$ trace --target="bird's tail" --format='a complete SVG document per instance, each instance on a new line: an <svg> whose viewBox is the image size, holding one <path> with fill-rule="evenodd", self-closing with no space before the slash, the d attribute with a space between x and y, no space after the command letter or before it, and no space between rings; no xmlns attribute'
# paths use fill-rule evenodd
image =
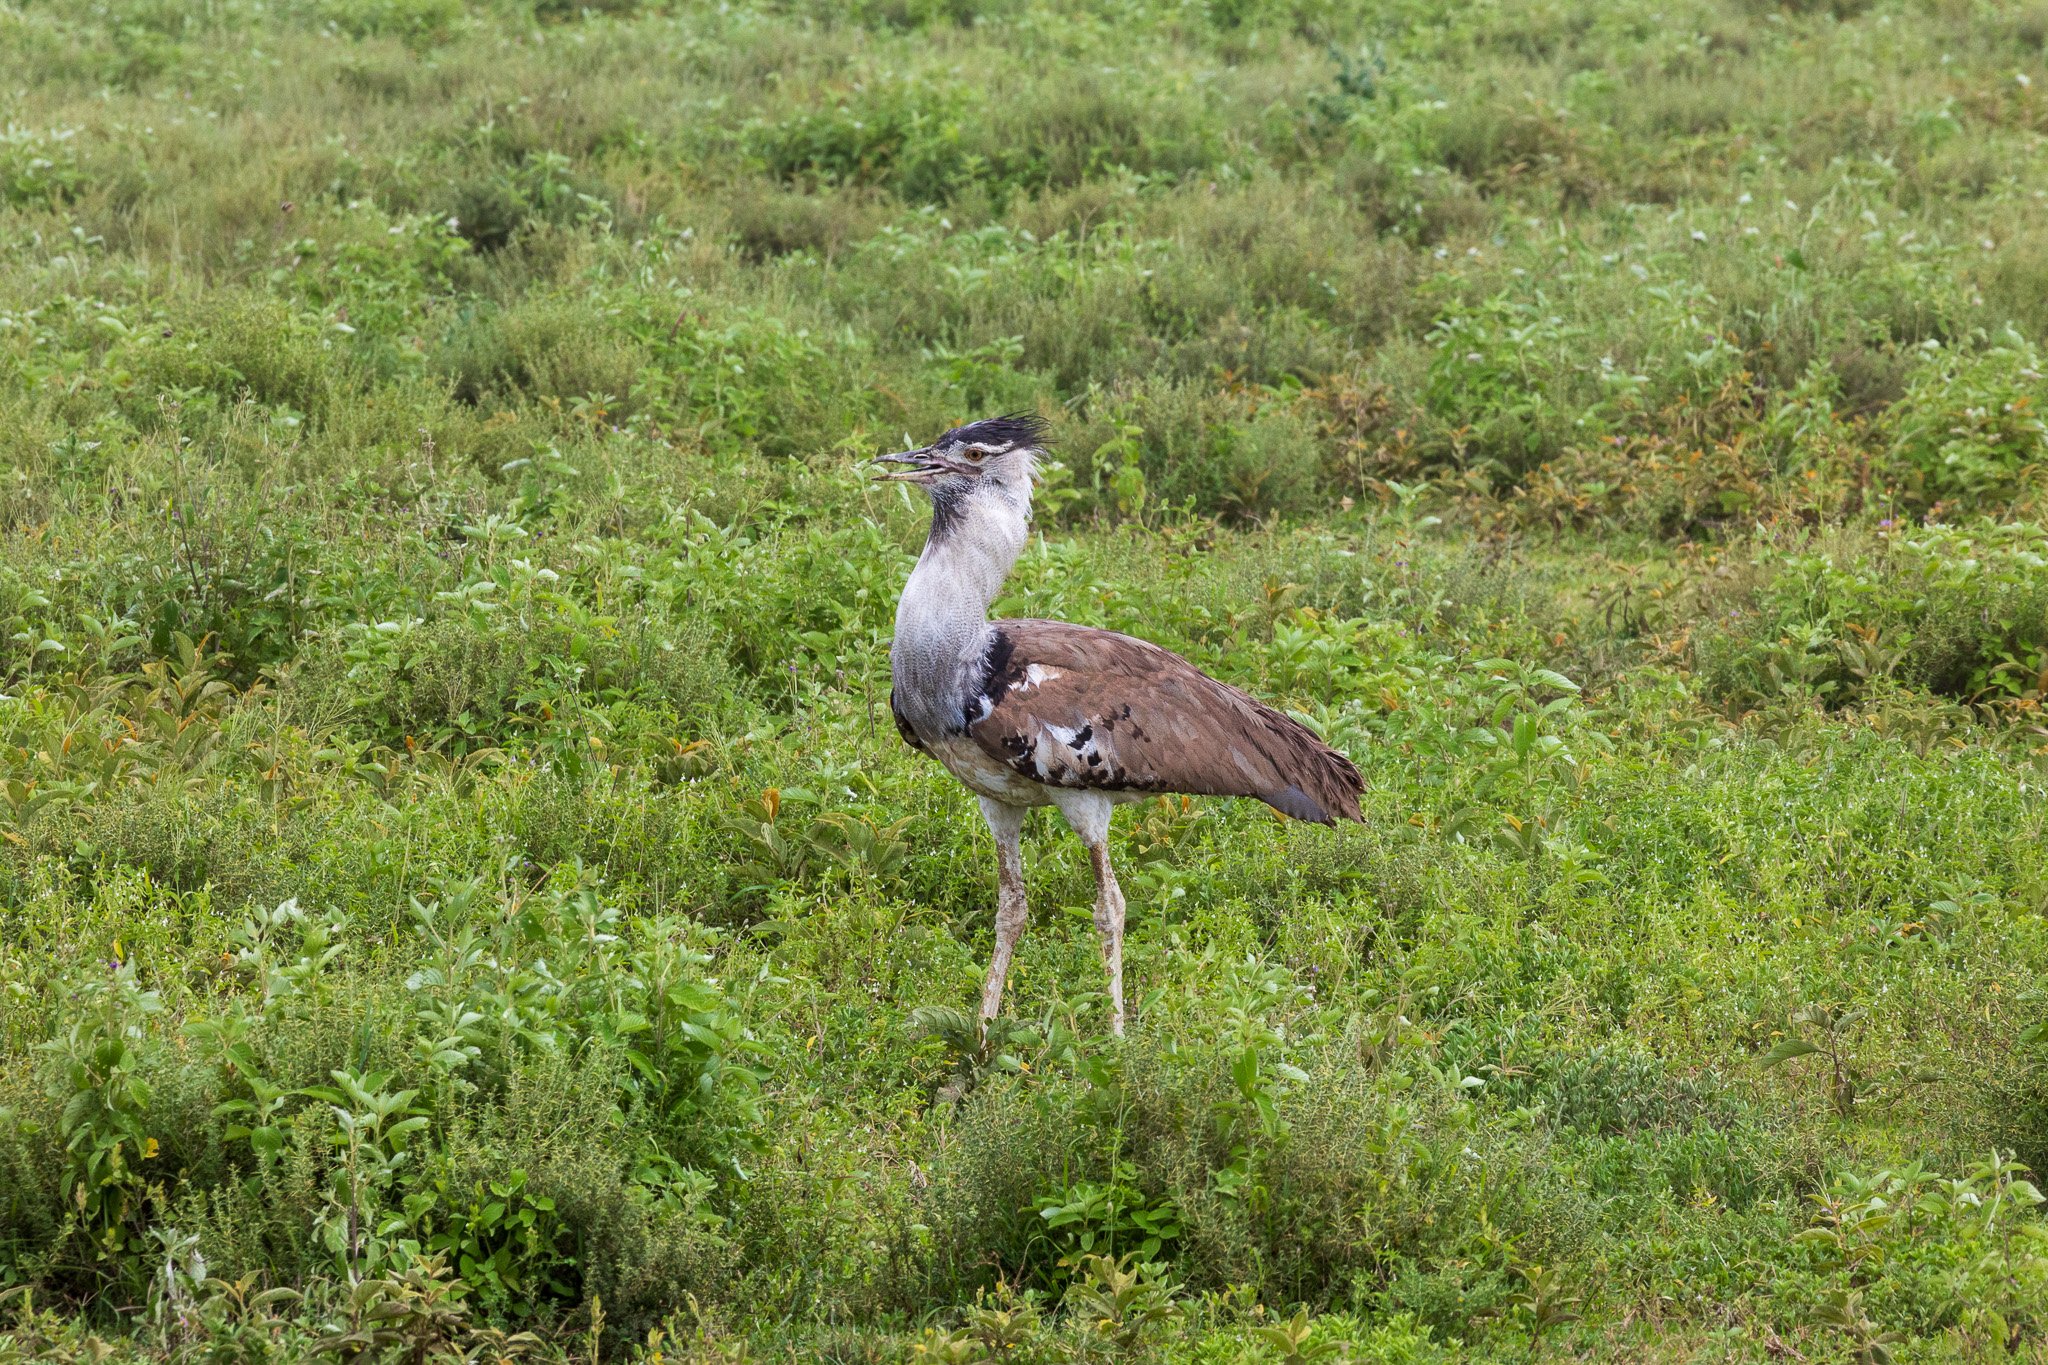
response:
<svg viewBox="0 0 2048 1365"><path fill-rule="evenodd" d="M1282 738L1286 755L1284 775L1289 779L1288 785L1272 792L1256 793L1269 805L1292 818L1331 825L1341 820L1363 822L1360 800L1364 790L1363 776L1351 761L1324 742L1307 726L1270 708L1260 706L1277 738Z"/></svg>

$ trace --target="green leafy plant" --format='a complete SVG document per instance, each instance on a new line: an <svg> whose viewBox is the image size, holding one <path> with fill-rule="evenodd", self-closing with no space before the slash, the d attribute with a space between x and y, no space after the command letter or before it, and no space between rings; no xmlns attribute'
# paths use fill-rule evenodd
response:
<svg viewBox="0 0 2048 1365"><path fill-rule="evenodd" d="M1055 1194L1041 1195L1033 1205L1062 1250L1061 1262L1078 1264L1082 1257L1134 1254L1141 1264L1160 1261L1167 1246L1180 1236L1181 1226L1170 1202L1147 1198L1135 1188L1136 1170L1128 1163L1117 1163L1110 1180L1099 1182L1081 1181Z"/></svg>
<svg viewBox="0 0 2048 1365"><path fill-rule="evenodd" d="M1032 1291L1018 1292L1006 1284L999 1284L993 1296L978 1296L977 1302L964 1311L962 1330L976 1338L988 1358L999 1361L1030 1353L1047 1333L1047 1325Z"/></svg>
<svg viewBox="0 0 2048 1365"><path fill-rule="evenodd" d="M1887 1092L1895 1095L1906 1088L1938 1079L1937 1074L1922 1065L1900 1064L1869 1070L1858 1064L1853 1049L1853 1036L1868 1017L1868 1010L1819 1002L1794 1013L1790 1021L1806 1035L1786 1037L1764 1054L1761 1064L1770 1068L1801 1057L1821 1056L1827 1064L1826 1093L1837 1115L1845 1119L1852 1115L1858 1102Z"/></svg>
<svg viewBox="0 0 2048 1365"><path fill-rule="evenodd" d="M1508 1300L1527 1325L1530 1336L1530 1353L1532 1358L1546 1333L1580 1319L1577 1309L1581 1302L1578 1296L1570 1293L1558 1268L1529 1264L1515 1267L1525 1286Z"/></svg>
<svg viewBox="0 0 2048 1365"><path fill-rule="evenodd" d="M453 1268L482 1304L494 1307L537 1302L544 1297L573 1302L576 1291L576 1260L567 1230L557 1216L554 1199L528 1191L526 1171L517 1168L501 1180L475 1182L464 1194L449 1188L445 1177L437 1182L436 1199L441 1227L427 1242L426 1251L445 1254Z"/></svg>
<svg viewBox="0 0 2048 1365"><path fill-rule="evenodd" d="M418 1090L389 1090L390 1072L355 1073L338 1069L332 1073L333 1085L306 1087L304 1096L326 1104L336 1127L329 1139L338 1157L332 1183L324 1193L325 1204L314 1220L322 1242L340 1272L354 1284L368 1282L402 1260L408 1251L398 1242L407 1222L386 1204L404 1167L415 1160L409 1141L429 1127L430 1119L412 1106Z"/></svg>
<svg viewBox="0 0 2048 1365"><path fill-rule="evenodd" d="M1904 1339L1902 1333L1884 1330L1867 1314L1861 1291L1845 1290L1834 1292L1816 1313L1817 1321L1835 1329L1841 1334L1851 1359L1858 1365L1889 1365L1894 1358L1892 1347Z"/></svg>
<svg viewBox="0 0 2048 1365"><path fill-rule="evenodd" d="M1297 1309L1293 1317L1253 1328L1252 1336L1271 1350L1283 1365L1310 1365L1314 1362L1343 1359L1352 1344L1347 1340L1319 1332L1307 1308Z"/></svg>
<svg viewBox="0 0 2048 1365"><path fill-rule="evenodd" d="M57 1125L66 1159L61 1188L66 1204L74 1210L95 1254L118 1274L129 1257L144 1250L150 1181L146 1164L160 1156L161 1139L150 1132L151 1087L142 1070L153 1041L148 1022L164 1009L160 993L141 987L133 960L122 960L72 983L70 1016L59 1035L44 1045L57 1064L51 1083L51 1098L62 1103Z"/></svg>
<svg viewBox="0 0 2048 1365"><path fill-rule="evenodd" d="M1066 1293L1064 1304L1080 1321L1087 1333L1105 1340L1118 1350L1130 1350L1148 1332L1174 1318L1181 1310L1174 1299L1179 1287L1165 1280L1160 1266L1136 1263L1133 1253L1114 1259L1100 1254L1083 1256L1077 1264L1075 1278Z"/></svg>
<svg viewBox="0 0 2048 1365"><path fill-rule="evenodd" d="M424 1363L473 1336L475 1330L468 1302L469 1286L452 1274L444 1257L427 1256L394 1273L352 1282L338 1317L313 1344L314 1349L348 1361L394 1350L411 1361ZM522 1334L518 1340L489 1341L489 1345L509 1345L513 1359L535 1339Z"/></svg>
<svg viewBox="0 0 2048 1365"><path fill-rule="evenodd" d="M1915 373L1905 395L1888 416L1894 432L1893 455L1920 473L1936 493L1946 496L2010 492L2024 471L2048 459L2048 427L2043 426L2044 360L2036 345L2009 329L1999 335L1953 348L1937 348Z"/></svg>

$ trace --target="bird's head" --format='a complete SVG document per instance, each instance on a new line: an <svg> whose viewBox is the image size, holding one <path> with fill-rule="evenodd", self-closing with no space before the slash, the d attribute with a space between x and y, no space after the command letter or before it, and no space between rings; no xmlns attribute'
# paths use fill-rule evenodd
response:
<svg viewBox="0 0 2048 1365"><path fill-rule="evenodd" d="M938 507L956 504L980 491L997 492L1028 507L1033 473L1044 448L1044 422L1035 415L1020 413L980 420L950 430L926 447L878 457L869 463L876 466L896 466L878 475L881 479L913 483L923 487Z"/></svg>

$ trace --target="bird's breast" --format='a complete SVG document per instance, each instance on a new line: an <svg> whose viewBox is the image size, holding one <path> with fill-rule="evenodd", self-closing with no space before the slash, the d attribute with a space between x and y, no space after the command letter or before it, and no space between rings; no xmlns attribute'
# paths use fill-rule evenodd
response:
<svg viewBox="0 0 2048 1365"><path fill-rule="evenodd" d="M940 610L921 594L907 593L898 614L897 629L891 645L891 668L896 710L927 745L946 733L961 731L971 718L965 712L977 693L989 631L986 620L974 619L963 612Z"/></svg>
<svg viewBox="0 0 2048 1365"><path fill-rule="evenodd" d="M976 794L1012 806L1033 806L1053 804L1053 789L1042 783L1029 779L992 756L973 739L964 734L945 736L935 742L921 746L965 786Z"/></svg>
<svg viewBox="0 0 2048 1365"><path fill-rule="evenodd" d="M988 714L988 699L982 694L989 634L985 624L970 636L953 630L919 630L915 621L901 623L892 647L892 712L903 740L932 757L973 793L1011 805L1044 805L1052 801L1048 789L988 752L968 732L968 727Z"/></svg>

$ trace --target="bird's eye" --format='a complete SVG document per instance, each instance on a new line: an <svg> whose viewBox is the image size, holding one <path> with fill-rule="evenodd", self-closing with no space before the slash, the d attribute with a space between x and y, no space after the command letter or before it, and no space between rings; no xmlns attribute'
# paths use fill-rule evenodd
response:
<svg viewBox="0 0 2048 1365"><path fill-rule="evenodd" d="M987 456L989 452L983 449L970 447L965 452L970 460L977 462L984 460Z"/></svg>

